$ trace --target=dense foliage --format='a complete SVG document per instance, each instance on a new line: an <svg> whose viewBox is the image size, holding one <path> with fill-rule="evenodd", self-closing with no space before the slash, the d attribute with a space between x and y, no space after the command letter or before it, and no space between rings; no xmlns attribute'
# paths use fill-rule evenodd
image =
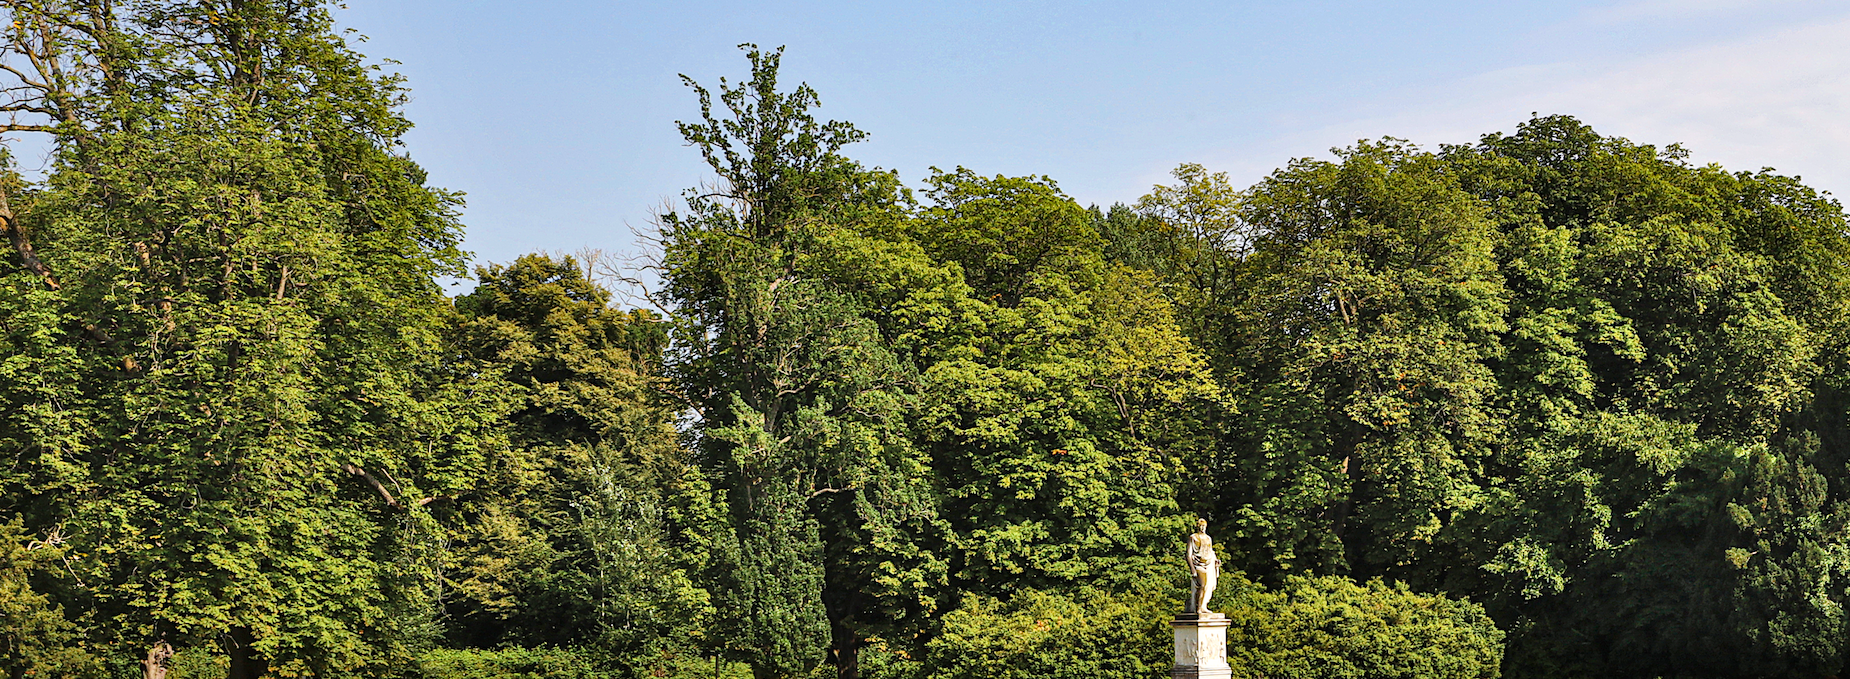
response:
<svg viewBox="0 0 1850 679"><path fill-rule="evenodd" d="M1505 635L1479 607L1463 601L1409 592L1405 585L1391 588L1378 579L1360 583L1338 576L1290 576L1273 592L1236 579L1230 583L1229 663L1237 675L1289 679L1336 677L1486 679L1498 677Z"/></svg>
<svg viewBox="0 0 1850 679"><path fill-rule="evenodd" d="M1601 136L1571 117L1539 117L1473 144L1429 149L1389 138L1290 163L1248 188L1193 164L1134 204L1085 209L1049 179L936 170L917 187L843 155L862 131L812 117L816 92L778 84L779 53L748 47L749 78L693 89L699 116L679 128L716 177L660 217L654 310L620 310L584 260L539 254L477 268L472 292L446 297L435 277L464 274L457 195L432 187L402 149L401 82L373 68L334 31L326 3L243 0L6 2L7 133L50 139L50 169L36 178L0 171L0 671L8 677L808 677L1162 676L1169 661L1167 619L1180 604L1180 540L1203 516L1230 570L1215 604L1233 618L1231 660L1242 675L1280 677L1829 677L1845 670L1850 567L1849 233L1840 204L1791 177L1689 164L1683 151Z"/></svg>
<svg viewBox="0 0 1850 679"><path fill-rule="evenodd" d="M1229 617L1229 661L1236 677L1316 678L1353 677L1473 679L1498 676L1505 635L1478 605L1441 596L1423 595L1375 580L1359 584L1342 576L1289 577L1277 588L1268 588L1232 574L1221 584L1218 607ZM1115 592L1088 587L1064 593L1028 589L1007 600L971 594L943 618L918 657L884 640L877 641L866 659L870 679L1029 679L1039 677L1156 677L1167 673L1173 660L1173 636L1169 623L1178 606L1177 583L1159 580Z"/></svg>

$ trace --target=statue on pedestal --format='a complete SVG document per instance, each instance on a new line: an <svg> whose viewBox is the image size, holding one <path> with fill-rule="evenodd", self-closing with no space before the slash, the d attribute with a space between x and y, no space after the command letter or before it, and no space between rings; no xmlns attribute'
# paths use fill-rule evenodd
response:
<svg viewBox="0 0 1850 679"><path fill-rule="evenodd" d="M1174 656L1175 664L1170 673L1171 679L1232 679L1232 671L1227 661L1227 632L1232 620L1209 609L1208 604L1217 583L1220 562L1213 549L1212 540L1206 533L1207 521L1198 519L1195 532L1186 541L1186 561L1191 577L1191 590L1185 611L1170 623L1175 635Z"/></svg>
<svg viewBox="0 0 1850 679"><path fill-rule="evenodd" d="M1216 586L1220 562L1212 546L1212 539L1206 534L1207 522L1204 518L1196 521L1196 532L1189 537L1186 544L1186 558L1191 577L1191 590L1186 612L1202 618L1220 617L1208 609L1208 602Z"/></svg>

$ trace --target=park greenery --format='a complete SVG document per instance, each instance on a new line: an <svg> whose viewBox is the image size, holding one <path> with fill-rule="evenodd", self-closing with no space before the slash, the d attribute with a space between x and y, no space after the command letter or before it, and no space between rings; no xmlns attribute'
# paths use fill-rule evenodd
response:
<svg viewBox="0 0 1850 679"><path fill-rule="evenodd" d="M1248 188L1194 164L1131 205L1082 207L1049 179L939 169L915 185L846 155L863 131L814 117L818 93L777 80L780 52L747 47L748 77L692 89L682 134L714 174L658 216L650 294L626 309L592 260L540 253L466 270L458 194L430 186L403 146L405 83L355 52L318 0L8 0L4 42L9 140L49 139L48 168L24 175L8 155L0 185L0 671L9 679L814 677L913 679L1166 676L1172 618L1186 591L1180 544L1202 516L1228 569L1213 605L1227 615L1236 677L1826 677L1845 671L1850 591L1850 234L1841 204L1792 177L1689 163L1686 151L1601 135L1569 116L1539 116L1470 144L1429 149L1387 138L1288 163ZM470 293L446 296L437 279L473 275Z"/></svg>

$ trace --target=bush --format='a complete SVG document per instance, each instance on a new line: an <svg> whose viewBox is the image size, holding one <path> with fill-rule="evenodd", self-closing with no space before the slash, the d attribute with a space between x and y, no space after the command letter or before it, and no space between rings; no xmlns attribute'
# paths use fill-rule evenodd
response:
<svg viewBox="0 0 1850 679"><path fill-rule="evenodd" d="M425 679L629 679L635 677L671 679L751 679L749 668L737 663L723 663L716 669L712 660L683 655L667 655L649 658L617 658L608 652L589 647L571 648L511 648L494 650L472 649L439 649L427 651L418 656L418 677Z"/></svg>
<svg viewBox="0 0 1850 679"><path fill-rule="evenodd" d="M1272 591L1230 572L1221 580L1218 610L1230 617L1228 660L1236 676L1275 679L1474 679L1499 677L1504 635L1477 604L1440 595L1420 594L1376 580L1360 584L1344 577L1291 578ZM1153 588L1118 594L1087 590L1070 596L1027 590L1006 601L974 595L943 617L921 660L877 640L862 651L863 674L870 679L1166 678L1172 661L1173 638L1168 623L1182 608L1180 589Z"/></svg>
<svg viewBox="0 0 1850 679"><path fill-rule="evenodd" d="M512 648L499 650L465 649L436 649L419 654L418 663L421 675L428 679L609 679L616 675L592 662L584 652L576 649L539 649Z"/></svg>
<svg viewBox="0 0 1850 679"><path fill-rule="evenodd" d="M1504 636L1477 604L1440 595L1421 594L1376 580L1360 583L1341 577L1290 577L1279 588L1267 589L1230 572L1222 578L1217 609L1230 618L1228 659L1236 677L1276 679L1487 679L1499 676ZM1173 638L1168 623L1182 607L1180 588L1152 587L1124 594L1089 589L1068 595L1028 590L1007 600L969 595L958 609L943 616L921 659L894 645L877 639L861 650L862 675L868 679L1157 679L1169 675ZM500 650L434 650L419 656L423 679L623 679L646 676L693 678L714 676L711 660L665 657L654 663L621 662L587 649L516 649ZM751 675L742 664L721 667L724 679L745 679ZM834 668L823 666L814 675L833 676Z"/></svg>
<svg viewBox="0 0 1850 679"><path fill-rule="evenodd" d="M1229 604L1223 610L1231 619L1228 657L1236 675L1280 679L1468 679L1499 677L1504 636L1477 603L1411 592L1403 585L1388 586L1377 579L1360 584L1343 577L1291 577L1279 589L1269 592L1236 576L1225 578Z"/></svg>
<svg viewBox="0 0 1850 679"><path fill-rule="evenodd" d="M929 679L1094 679L1106 677L1166 677L1172 659L1172 637L1167 623L1180 606L1174 598L1146 593L1115 595L1089 590L1067 597L1036 591L1023 591L1007 602L987 597L968 596L960 608L944 616L936 637L927 644L922 676Z"/></svg>

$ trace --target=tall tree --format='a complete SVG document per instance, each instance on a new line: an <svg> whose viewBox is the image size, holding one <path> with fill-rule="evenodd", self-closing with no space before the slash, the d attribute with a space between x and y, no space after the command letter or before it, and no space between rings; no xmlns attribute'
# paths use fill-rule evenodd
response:
<svg viewBox="0 0 1850 679"><path fill-rule="evenodd" d="M907 422L916 397L917 371L893 351L878 319L881 310L954 283L912 250L867 239L865 233L892 230L908 199L891 173L864 170L836 152L864 135L844 122L815 122L816 93L805 85L783 93L776 87L781 51L767 53L747 44L752 78L736 87L721 81L717 111L710 92L689 80L701 102L702 120L680 126L720 178L717 188L689 191L686 211L662 215L664 297L677 316L670 371L698 418L694 431L702 464L727 510L711 534L712 564L707 576L723 616L721 633L730 651L763 678L806 672L830 651L843 677L857 676L856 649L871 627L899 622L917 625L934 604L944 565L926 546L937 525L928 468L911 441Z"/></svg>
<svg viewBox="0 0 1850 679"><path fill-rule="evenodd" d="M928 179L931 204L910 227L927 251L956 265L970 284L971 296L944 303L907 344L918 357L928 389L920 433L944 486L945 514L957 532L956 586L963 591L1002 595L1033 588L1072 588L1083 583L1122 586L1157 575L1189 521L1176 501L1177 481L1194 442L1179 415L1218 396L1204 357L1181 331L1171 305L1157 293L1151 276L1107 263L1089 214L1045 178L985 177L961 168Z"/></svg>
<svg viewBox="0 0 1850 679"><path fill-rule="evenodd" d="M1472 196L1461 189L1438 157L1392 140L1345 149L1337 162L1299 160L1250 189L1240 209L1254 241L1226 345L1246 380L1235 391L1239 411L1226 452L1214 467L1234 547L1246 568L1262 573L1293 571L1398 574L1398 567L1426 557L1439 534L1457 514L1479 503L1482 463L1498 433L1491 408L1496 385L1484 361L1500 354L1506 298L1493 256L1493 228Z"/></svg>
<svg viewBox="0 0 1850 679"><path fill-rule="evenodd" d="M395 147L409 124L395 110L403 95L397 77L379 75L336 34L325 3L152 1L8 3L6 36L16 91L28 94L13 110L44 117L25 129L52 134L54 165L43 187L10 186L4 221L14 252L4 265L9 376L2 453L16 462L4 478L5 513L23 516L27 531L66 535L73 556L55 599L90 620L89 636L118 657L145 658L149 676L161 674L160 649L214 646L227 655L232 679L253 679L268 672L328 674L401 663L430 607L436 528L431 511L474 488L476 471L500 444L482 429L506 407L492 391L473 391L445 364L440 335L451 313L432 277L461 267L455 196L424 185L424 173Z"/></svg>

